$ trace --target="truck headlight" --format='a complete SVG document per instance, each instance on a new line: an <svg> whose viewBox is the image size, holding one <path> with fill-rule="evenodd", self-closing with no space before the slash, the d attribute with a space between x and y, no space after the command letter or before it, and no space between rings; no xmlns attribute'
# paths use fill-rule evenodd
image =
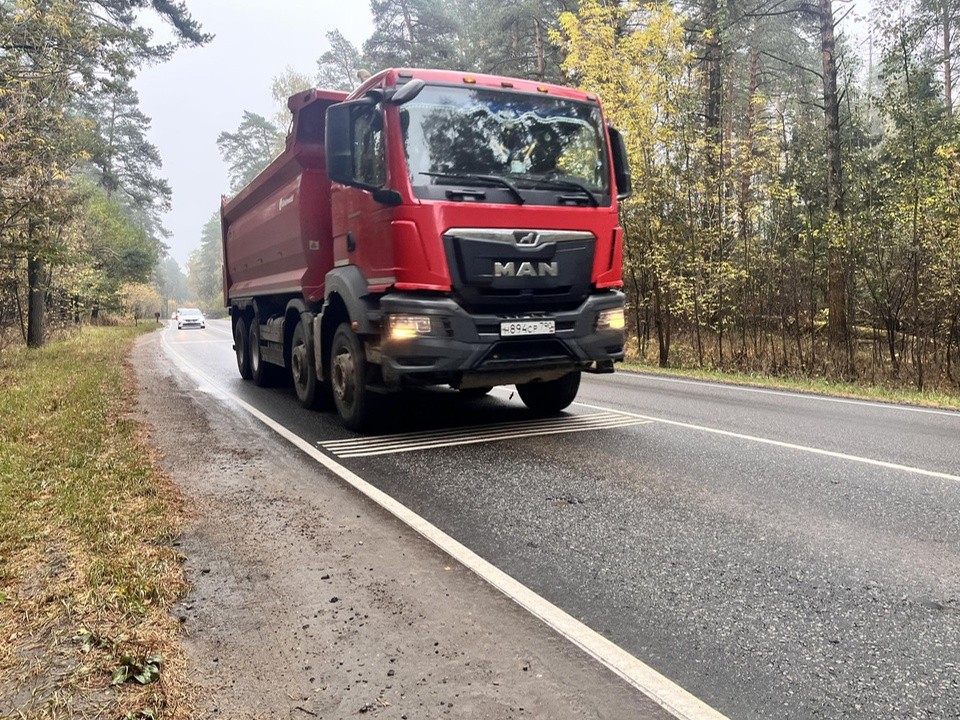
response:
<svg viewBox="0 0 960 720"><path fill-rule="evenodd" d="M625 326L625 313L623 308L621 307L601 311L598 315L596 325L597 330L622 330Z"/></svg>
<svg viewBox="0 0 960 720"><path fill-rule="evenodd" d="M424 315L392 314L386 316L386 337L391 340L404 340L431 334L433 326L431 317Z"/></svg>

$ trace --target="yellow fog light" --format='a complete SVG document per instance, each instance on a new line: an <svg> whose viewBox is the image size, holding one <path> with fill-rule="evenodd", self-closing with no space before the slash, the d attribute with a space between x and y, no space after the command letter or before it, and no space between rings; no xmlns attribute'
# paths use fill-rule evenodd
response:
<svg viewBox="0 0 960 720"><path fill-rule="evenodd" d="M622 330L625 326L625 314L623 308L615 308L602 311L599 313L596 326L598 330L604 330L608 329L615 330Z"/></svg>
<svg viewBox="0 0 960 720"><path fill-rule="evenodd" d="M387 316L387 337L392 340L405 340L425 335L429 335L432 331L432 321L430 316L418 315L395 314Z"/></svg>

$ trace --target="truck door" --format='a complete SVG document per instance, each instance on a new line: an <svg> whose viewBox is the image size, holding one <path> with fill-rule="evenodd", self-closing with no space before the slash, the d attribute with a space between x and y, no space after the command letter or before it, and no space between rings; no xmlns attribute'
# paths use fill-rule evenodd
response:
<svg viewBox="0 0 960 720"><path fill-rule="evenodd" d="M371 191L360 188L335 185L332 193L333 209L334 260L336 267L351 264L360 268L372 289L381 290L395 282L394 256L390 222L393 215L392 209L374 200ZM386 133L384 127L384 114L381 107L365 108L360 107L352 118L354 146L354 179L370 187L382 187L388 184Z"/></svg>

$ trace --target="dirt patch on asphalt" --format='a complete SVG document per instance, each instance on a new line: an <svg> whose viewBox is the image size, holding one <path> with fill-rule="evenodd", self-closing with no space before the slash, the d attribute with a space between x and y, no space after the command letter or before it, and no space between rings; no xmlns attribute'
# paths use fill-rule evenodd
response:
<svg viewBox="0 0 960 720"><path fill-rule="evenodd" d="M185 493L191 508L180 543L193 590L175 611L183 629L190 677L205 690L199 716L241 718L343 718L363 715L384 718L666 718L659 708L368 500L356 493L223 397L198 390L194 381L177 370L161 349L159 333L141 339L133 355L140 381L140 415L149 425L164 468Z"/></svg>

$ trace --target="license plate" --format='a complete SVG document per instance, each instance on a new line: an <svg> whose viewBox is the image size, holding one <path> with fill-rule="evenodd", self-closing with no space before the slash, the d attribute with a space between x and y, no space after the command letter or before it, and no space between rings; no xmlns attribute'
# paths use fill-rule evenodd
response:
<svg viewBox="0 0 960 720"><path fill-rule="evenodd" d="M555 320L523 320L521 321L505 321L501 322L501 336L504 337L538 335L550 335L555 334Z"/></svg>

